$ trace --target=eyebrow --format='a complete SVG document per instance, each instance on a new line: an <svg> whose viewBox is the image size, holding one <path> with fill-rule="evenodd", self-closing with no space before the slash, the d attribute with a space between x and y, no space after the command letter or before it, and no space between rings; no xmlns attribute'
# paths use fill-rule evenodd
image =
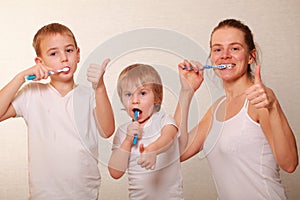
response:
<svg viewBox="0 0 300 200"><path fill-rule="evenodd" d="M241 44L243 43L236 42L235 42L228 44L232 46L233 45L239 45L243 47L245 46ZM219 46L225 46L221 44L216 43L218 44L213 44L212 47Z"/></svg>
<svg viewBox="0 0 300 200"><path fill-rule="evenodd" d="M48 48L47 53L49 53L51 51L59 49L58 47L54 47L49 49ZM73 44L69 44L67 45L63 48L74 47L75 49L75 45Z"/></svg>

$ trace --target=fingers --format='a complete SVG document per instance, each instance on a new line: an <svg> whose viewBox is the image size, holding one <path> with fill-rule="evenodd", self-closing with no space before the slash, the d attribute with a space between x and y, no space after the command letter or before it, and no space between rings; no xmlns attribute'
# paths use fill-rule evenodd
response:
<svg viewBox="0 0 300 200"><path fill-rule="evenodd" d="M184 61L178 64L178 68L182 69L180 70L191 71L198 72L204 69L203 68L203 67L201 63L196 61L192 61L184 60Z"/></svg>
<svg viewBox="0 0 300 200"><path fill-rule="evenodd" d="M144 145L142 144L140 144L139 149L140 153L143 153L144 151Z"/></svg>
<svg viewBox="0 0 300 200"><path fill-rule="evenodd" d="M260 67L258 64L255 69L254 82L255 84L259 84L262 83L261 76Z"/></svg>
<svg viewBox="0 0 300 200"><path fill-rule="evenodd" d="M141 166L141 167L147 169L147 170L151 169L149 170L153 170L155 169L156 161L156 154L153 152L149 152L145 153L144 154L145 148L143 144L140 144L139 148L141 155L139 159L137 160L137 164Z"/></svg>
<svg viewBox="0 0 300 200"><path fill-rule="evenodd" d="M38 81L43 79L47 79L49 75L49 70L46 66L41 63L37 63L37 64L29 69L28 74L29 75L34 75L34 79L30 79L33 80Z"/></svg>
<svg viewBox="0 0 300 200"><path fill-rule="evenodd" d="M269 98L267 91L267 89L262 82L260 70L260 66L258 65L257 65L255 70L254 79L254 85L253 85L245 91L246 97L248 100L250 104L251 104L258 109L262 108L266 108L269 107L270 103Z"/></svg>
<svg viewBox="0 0 300 200"><path fill-rule="evenodd" d="M96 64L90 64L87 71L87 80L91 82L94 89L99 85L103 84L103 76L105 72L107 66L110 61L110 59L105 59L102 64L101 66Z"/></svg>

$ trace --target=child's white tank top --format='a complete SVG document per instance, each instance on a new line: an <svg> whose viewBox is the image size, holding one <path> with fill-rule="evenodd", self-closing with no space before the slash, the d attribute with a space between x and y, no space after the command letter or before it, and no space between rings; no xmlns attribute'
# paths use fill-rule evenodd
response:
<svg viewBox="0 0 300 200"><path fill-rule="evenodd" d="M216 115L220 105L227 99L223 98L219 103L214 112L212 127L202 149L206 155L210 165L218 194L219 200L256 200L265 199L272 200L287 199L280 179L279 168L275 160L270 146L259 124L251 119L247 112L248 108L248 101L246 100L241 110L233 117L223 122L217 120Z"/></svg>

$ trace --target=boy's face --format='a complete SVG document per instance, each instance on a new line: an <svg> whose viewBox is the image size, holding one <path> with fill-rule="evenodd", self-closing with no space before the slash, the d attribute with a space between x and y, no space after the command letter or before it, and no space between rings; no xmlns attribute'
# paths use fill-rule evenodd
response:
<svg viewBox="0 0 300 200"><path fill-rule="evenodd" d="M122 99L123 105L124 105L127 112L131 118L134 118L134 111L136 108L139 112L138 123L143 124L150 118L154 111L155 100L155 96L153 92L152 87L148 85L149 86L145 85L146 86L134 87L127 87L123 86Z"/></svg>
<svg viewBox="0 0 300 200"><path fill-rule="evenodd" d="M40 62L52 70L56 71L62 69L66 67L70 70L67 72L59 73L51 76L51 80L59 79L68 79L73 78L73 74L74 74L77 68L77 64L80 60L80 52L79 48L76 48L74 41L72 37L66 34L60 35L62 34L56 34L54 35L49 35L44 37L40 44L41 55L36 58L36 62Z"/></svg>

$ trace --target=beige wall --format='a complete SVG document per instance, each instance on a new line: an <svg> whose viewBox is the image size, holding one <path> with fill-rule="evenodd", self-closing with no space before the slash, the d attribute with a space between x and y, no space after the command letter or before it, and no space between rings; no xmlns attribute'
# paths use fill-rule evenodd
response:
<svg viewBox="0 0 300 200"><path fill-rule="evenodd" d="M221 19L233 17L246 22L253 30L254 36L262 51L262 76L265 83L274 89L290 122L298 141L300 136L299 118L300 108L298 103L300 99L300 83L299 74L300 62L299 58L300 46L300 1L294 0L245 1L241 0L213 0L209 1L191 0L186 1L178 0L129 0L85 0L63 0L46 1L34 0L23 1L12 0L0 2L0 20L1 24L0 51L0 84L1 88L19 71L33 65L34 52L31 44L33 36L39 27L51 22L60 22L70 27L75 34L81 49L82 63L94 49L113 36L138 28L153 27L172 30L185 35L193 40L207 51L209 36L212 29ZM17 200L26 199L28 187L27 178L27 142L26 127L23 119L11 119L0 124L0 199ZM184 191L186 200L199 199L216 199L214 187L206 160L200 160L196 157L182 164L184 179ZM126 199L127 195L126 177L121 180L112 180L107 173L105 161L100 166L103 179L101 190L102 199ZM299 169L292 174L281 173L290 200L297 200L300 196L300 173ZM168 55L163 56L159 61L160 56L148 57L146 52L144 56L136 56L132 55L122 60L118 60L108 70L108 74L115 70L119 72L119 68L115 69L118 62L122 63L138 61L143 62L146 57L148 62L162 62ZM107 84L114 86L116 80L108 75ZM176 101L170 94L170 105L175 105ZM174 58L174 63L170 62L167 66L176 65L178 58ZM109 92L112 98L115 88L110 87ZM109 154L109 148L102 150L101 154Z"/></svg>

